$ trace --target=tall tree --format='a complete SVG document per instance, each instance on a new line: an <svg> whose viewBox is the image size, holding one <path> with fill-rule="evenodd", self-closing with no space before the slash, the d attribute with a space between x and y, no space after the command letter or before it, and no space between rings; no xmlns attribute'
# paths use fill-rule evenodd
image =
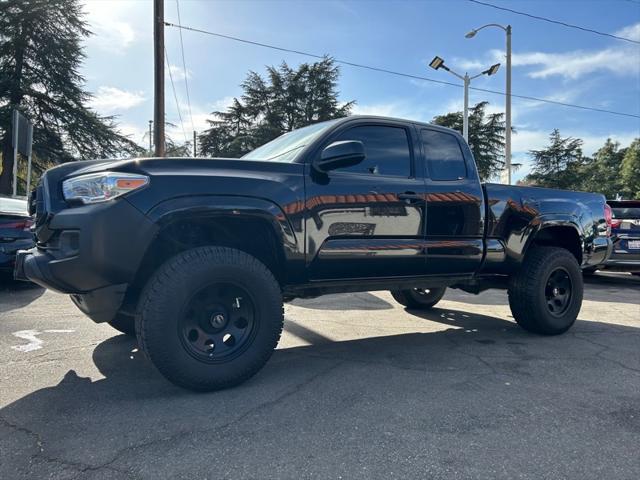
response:
<svg viewBox="0 0 640 480"><path fill-rule="evenodd" d="M318 62L310 64L304 63L295 70L284 62L278 67L268 67L266 78L255 72L250 72L242 85L243 93L240 99L235 98L226 111L213 112L213 119L209 120L210 128L200 136L200 150L204 155L215 156L238 157L284 133L313 123L349 115L354 102L341 104L338 98L337 83L339 76L339 69L331 58L326 58Z"/></svg>
<svg viewBox="0 0 640 480"><path fill-rule="evenodd" d="M625 155L626 149L620 149L620 143L612 141L609 137L605 143L594 155L591 159L586 159L583 171L583 178L582 189L604 194L608 198L615 198L618 194L622 193L623 183L621 172L621 167L623 159Z"/></svg>
<svg viewBox="0 0 640 480"><path fill-rule="evenodd" d="M506 130L503 113L486 114L487 102L480 102L471 108L469 114L469 144L474 156L480 176L484 181L497 176L504 167L505 134ZM434 117L433 123L463 132L463 112L454 112Z"/></svg>
<svg viewBox="0 0 640 480"><path fill-rule="evenodd" d="M116 131L113 117L100 116L86 106L92 96L83 88L84 80L78 71L84 58L81 43L90 33L84 20L81 4L78 0L6 0L0 2L0 135L2 150L2 172L0 176L0 193L10 193L13 162L11 143L11 111L19 108L34 124L34 152L36 157L52 163L60 163L80 158L111 157L140 151L139 146Z"/></svg>
<svg viewBox="0 0 640 480"><path fill-rule="evenodd" d="M582 145L582 140L569 137L563 138L558 129L554 129L549 138L549 144L546 148L539 150L532 150L528 153L533 157L534 164L531 173L526 178L526 183L547 187L565 189L579 188L581 184L581 177L583 164Z"/></svg>
<svg viewBox="0 0 640 480"><path fill-rule="evenodd" d="M623 186L622 191L626 199L640 199L640 138L636 138L626 150L622 161L621 170L621 174Z"/></svg>

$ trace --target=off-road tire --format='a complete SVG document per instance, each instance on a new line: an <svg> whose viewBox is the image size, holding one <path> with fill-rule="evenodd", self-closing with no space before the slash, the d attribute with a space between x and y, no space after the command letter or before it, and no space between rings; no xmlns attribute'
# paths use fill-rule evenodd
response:
<svg viewBox="0 0 640 480"><path fill-rule="evenodd" d="M526 255L520 270L510 278L508 293L510 307L514 318L519 325L526 330L534 333L546 335L557 335L566 332L574 323L579 313L582 304L583 294L583 279L581 270L576 259L568 250L557 247L543 247L535 246ZM550 309L547 290L554 272L565 272L570 282L570 294L564 310L553 314Z"/></svg>
<svg viewBox="0 0 640 480"><path fill-rule="evenodd" d="M123 313L117 313L115 317L110 321L108 323L110 326L124 334L131 336L135 336L135 316L127 315Z"/></svg>
<svg viewBox="0 0 640 480"><path fill-rule="evenodd" d="M231 248L210 246L192 249L179 254L164 263L152 276L143 290L136 319L138 343L155 366L167 379L178 386L197 391L214 391L238 385L257 373L269 359L278 343L283 327L283 311L282 294L278 283L269 269L257 259L247 253ZM209 363L203 359L197 359L188 350L180 333L180 322L184 320L189 299L199 289L212 282L232 282L249 292L255 311L255 332L248 346L234 358L216 363Z"/></svg>
<svg viewBox="0 0 640 480"><path fill-rule="evenodd" d="M437 304L441 300L445 293L447 287L436 287L438 288L422 289L414 289L392 290L390 292L394 299L399 303L410 309L415 309L426 310L431 308Z"/></svg>

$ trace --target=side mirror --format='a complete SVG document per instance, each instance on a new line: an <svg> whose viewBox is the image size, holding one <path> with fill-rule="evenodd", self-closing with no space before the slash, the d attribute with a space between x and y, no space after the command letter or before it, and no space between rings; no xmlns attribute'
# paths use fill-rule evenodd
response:
<svg viewBox="0 0 640 480"><path fill-rule="evenodd" d="M360 141L347 140L349 141L337 141L329 145L322 151L319 159L314 160L312 164L315 169L321 172L327 172L332 170L356 165L363 161L366 157L365 149L363 143Z"/></svg>

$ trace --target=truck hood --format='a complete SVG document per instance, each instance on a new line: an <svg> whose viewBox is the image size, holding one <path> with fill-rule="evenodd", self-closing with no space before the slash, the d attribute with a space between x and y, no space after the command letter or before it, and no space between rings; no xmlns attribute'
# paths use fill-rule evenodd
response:
<svg viewBox="0 0 640 480"><path fill-rule="evenodd" d="M66 177L100 172L109 170L116 171L145 173L151 175L195 176L202 175L247 176L258 176L291 172L301 172L302 164L278 162L260 161L247 159L221 158L136 158L124 160L103 160L76 162L65 166L73 165L77 168L70 168L64 172Z"/></svg>

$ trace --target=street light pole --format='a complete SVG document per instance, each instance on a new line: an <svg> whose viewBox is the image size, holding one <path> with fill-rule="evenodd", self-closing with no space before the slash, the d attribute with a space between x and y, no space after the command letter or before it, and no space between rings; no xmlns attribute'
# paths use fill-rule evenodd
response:
<svg viewBox="0 0 640 480"><path fill-rule="evenodd" d="M464 100L463 123L463 136L466 142L468 142L468 106L469 92L470 78L467 72L463 78L464 84Z"/></svg>
<svg viewBox="0 0 640 480"><path fill-rule="evenodd" d="M466 72L464 76L457 73L446 66L443 59L437 56L430 62L429 66L434 69L437 70L441 68L455 76L464 82L464 98L463 121L463 136L466 142L468 142L468 110L469 88L472 80L486 74L486 75L490 76L494 74L498 71L500 64L495 64L480 73L470 77Z"/></svg>
<svg viewBox="0 0 640 480"><path fill-rule="evenodd" d="M506 34L506 85L505 116L505 167L507 184L511 184L512 171L511 156L511 135L512 131L511 126L511 74L512 56L511 45L512 29L511 25L506 26L491 23L472 30L465 35L466 38L472 38L481 30L487 27L494 27L502 29Z"/></svg>

